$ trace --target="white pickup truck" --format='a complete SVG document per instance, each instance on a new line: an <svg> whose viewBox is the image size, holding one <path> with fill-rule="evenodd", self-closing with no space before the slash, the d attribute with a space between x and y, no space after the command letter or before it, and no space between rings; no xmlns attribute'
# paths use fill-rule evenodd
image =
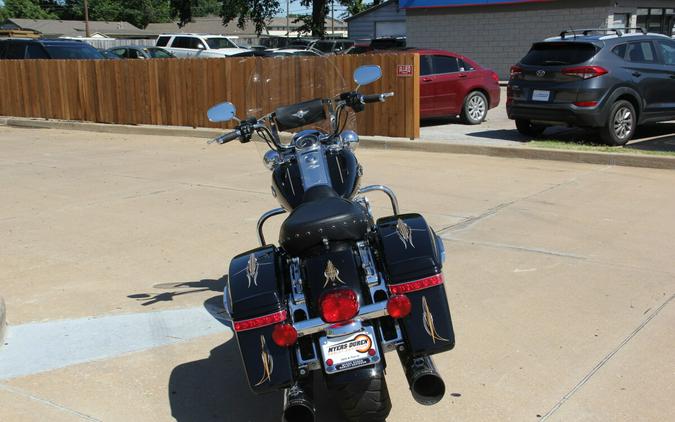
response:
<svg viewBox="0 0 675 422"><path fill-rule="evenodd" d="M231 56L235 54L248 52L249 50L239 47L227 37L223 36L202 34L191 34L181 33L179 34L163 34L158 37L155 45L169 51L177 57L195 57L214 58Z"/></svg>

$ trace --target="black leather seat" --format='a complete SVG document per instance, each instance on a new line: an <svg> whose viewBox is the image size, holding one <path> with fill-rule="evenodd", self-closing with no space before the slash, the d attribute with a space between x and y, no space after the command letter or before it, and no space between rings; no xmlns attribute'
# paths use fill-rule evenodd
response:
<svg viewBox="0 0 675 422"><path fill-rule="evenodd" d="M316 186L306 191L302 204L295 208L281 226L279 243L290 255L298 255L309 248L322 244L324 237L329 241L362 240L368 229L370 218L363 207L341 197L329 186Z"/></svg>

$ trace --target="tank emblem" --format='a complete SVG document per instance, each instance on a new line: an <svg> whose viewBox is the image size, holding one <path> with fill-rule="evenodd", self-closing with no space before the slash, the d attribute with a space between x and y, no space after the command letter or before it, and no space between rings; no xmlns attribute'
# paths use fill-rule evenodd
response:
<svg viewBox="0 0 675 422"><path fill-rule="evenodd" d="M265 339L263 335L260 336L261 344L261 357L263 370L263 374L261 380L254 386L259 386L266 382L271 381L271 376L273 372L273 359L268 350Z"/></svg>
<svg viewBox="0 0 675 422"><path fill-rule="evenodd" d="M431 337L434 344L438 341L450 341L438 335L434 322L433 316L428 305L425 295L422 298L423 322L424 328L428 335Z"/></svg>
<svg viewBox="0 0 675 422"><path fill-rule="evenodd" d="M326 280L323 287L325 288L330 283L337 284L338 281L343 284L346 283L339 278L339 271L330 260L328 260L324 274Z"/></svg>
<svg viewBox="0 0 675 422"><path fill-rule="evenodd" d="M257 278L259 269L259 265L255 254L251 254L248 261L246 269L246 273L248 280L248 287L250 288L252 283L257 287Z"/></svg>
<svg viewBox="0 0 675 422"><path fill-rule="evenodd" d="M403 243L405 249L407 249L408 243L409 243L411 247L415 248L412 238L412 233L413 231L408 224L406 224L403 220L399 218L396 225L396 229L398 236Z"/></svg>

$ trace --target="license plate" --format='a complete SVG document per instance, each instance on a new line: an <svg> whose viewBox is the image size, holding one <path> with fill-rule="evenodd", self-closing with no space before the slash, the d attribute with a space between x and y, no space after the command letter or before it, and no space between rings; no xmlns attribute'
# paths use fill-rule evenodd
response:
<svg viewBox="0 0 675 422"><path fill-rule="evenodd" d="M335 337L322 337L320 340L321 349L324 362L324 368L327 373L335 373L373 364L379 362L381 358L372 327L364 327L363 330L345 336Z"/></svg>
<svg viewBox="0 0 675 422"><path fill-rule="evenodd" d="M541 102L549 101L550 97L550 91L538 90L534 90L532 96L532 101L543 101Z"/></svg>

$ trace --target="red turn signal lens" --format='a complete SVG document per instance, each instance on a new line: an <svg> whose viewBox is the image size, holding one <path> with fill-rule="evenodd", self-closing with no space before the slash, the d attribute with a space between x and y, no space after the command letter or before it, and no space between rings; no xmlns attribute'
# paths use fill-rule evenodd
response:
<svg viewBox="0 0 675 422"><path fill-rule="evenodd" d="M272 338L275 343L276 344L281 347L289 347L296 343L297 339L297 331L292 325L285 323L274 326L272 334Z"/></svg>
<svg viewBox="0 0 675 422"><path fill-rule="evenodd" d="M578 67L566 68L562 70L562 74L569 76L574 76L578 77L582 79L588 79L596 77L601 76L609 72L604 68L599 66L580 66Z"/></svg>
<svg viewBox="0 0 675 422"><path fill-rule="evenodd" d="M360 306L356 292L348 288L339 289L328 291L323 293L319 300L319 306L321 318L326 322L332 323L350 320L358 314Z"/></svg>
<svg viewBox="0 0 675 422"><path fill-rule="evenodd" d="M436 274L436 275L418 280L413 281L400 284L394 285L389 286L391 293L395 295L403 294L425 289L431 287L439 285L443 283L443 278L442 274Z"/></svg>
<svg viewBox="0 0 675 422"><path fill-rule="evenodd" d="M285 321L287 317L287 313L285 309L276 313L241 321L234 321L234 329L236 332L259 328L274 324Z"/></svg>
<svg viewBox="0 0 675 422"><path fill-rule="evenodd" d="M396 295L389 298L387 305L387 309L388 313L392 318L399 319L409 315L411 308L411 303L408 297L404 295Z"/></svg>
<svg viewBox="0 0 675 422"><path fill-rule="evenodd" d="M510 68L510 76L512 77L521 75L523 73L523 69L520 67L516 65L515 65Z"/></svg>

